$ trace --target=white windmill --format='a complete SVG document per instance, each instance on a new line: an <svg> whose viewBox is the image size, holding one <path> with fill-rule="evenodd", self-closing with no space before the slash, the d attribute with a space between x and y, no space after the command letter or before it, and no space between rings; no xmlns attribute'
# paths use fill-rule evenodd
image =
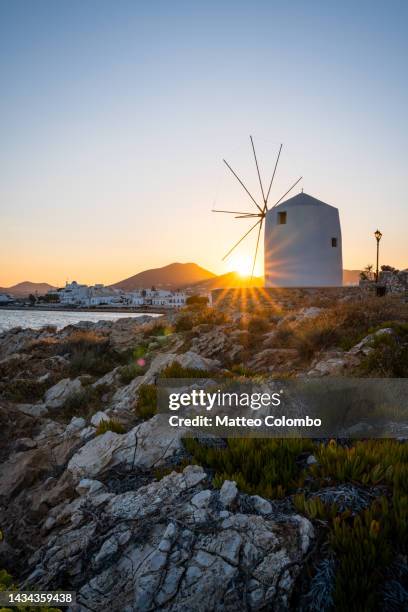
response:
<svg viewBox="0 0 408 612"><path fill-rule="evenodd" d="M256 247L252 268L252 277L254 272L262 227L265 220L264 247L264 274L266 287L311 287L342 286L342 248L341 229L338 209L302 192L286 201L282 201L303 178L297 179L285 193L268 209L268 203L282 149L281 144L267 192L265 192L261 178L254 144L252 136L250 137L262 198L260 205L225 159L223 161L238 181L257 208L256 212L217 210L212 211L231 214L240 219L258 219L255 223L226 254L223 259L227 258L233 251L252 231L258 227Z"/></svg>

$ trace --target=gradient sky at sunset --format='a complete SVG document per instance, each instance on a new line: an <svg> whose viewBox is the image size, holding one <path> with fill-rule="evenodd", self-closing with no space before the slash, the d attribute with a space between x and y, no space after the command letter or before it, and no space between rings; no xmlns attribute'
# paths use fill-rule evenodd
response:
<svg viewBox="0 0 408 612"><path fill-rule="evenodd" d="M304 191L340 208L343 233L344 268L359 268L375 261L374 229L383 230L382 261L400 267L408 267L408 210L407 159L408 137L408 5L407 1L256 1L156 2L86 0L44 1L0 0L0 228L0 287L25 280L44 281L61 285L67 279L89 283L117 281L142 270L176 261L193 261L219 274L244 263L254 250L255 236L238 251L237 259L222 263L221 256L251 223L211 214L211 207L251 207L221 163L224 156L257 189L248 136L254 134L265 176L271 172L279 143L284 143L276 200L288 184L302 174ZM262 252L256 271L262 273Z"/></svg>

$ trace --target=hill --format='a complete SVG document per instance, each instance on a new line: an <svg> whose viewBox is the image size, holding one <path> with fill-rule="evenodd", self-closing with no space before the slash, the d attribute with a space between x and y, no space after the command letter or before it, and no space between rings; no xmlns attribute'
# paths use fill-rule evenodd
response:
<svg viewBox="0 0 408 612"><path fill-rule="evenodd" d="M139 288L147 288L153 286L158 288L175 289L196 284L216 277L216 275L194 263L173 263L163 267L151 269L141 272L131 277L111 285L111 287L128 291Z"/></svg>
<svg viewBox="0 0 408 612"><path fill-rule="evenodd" d="M251 281L251 277L243 277L236 272L230 272L225 274L197 283L190 287L192 289L200 293L205 293L215 289L224 288L256 287L259 287L263 286L263 277L254 277Z"/></svg>
<svg viewBox="0 0 408 612"><path fill-rule="evenodd" d="M26 297L31 294L35 294L42 295L46 293L50 290L56 288L51 285L47 283L37 283L28 281L24 281L17 284L7 288L0 288L0 292L4 292L9 294L15 297Z"/></svg>

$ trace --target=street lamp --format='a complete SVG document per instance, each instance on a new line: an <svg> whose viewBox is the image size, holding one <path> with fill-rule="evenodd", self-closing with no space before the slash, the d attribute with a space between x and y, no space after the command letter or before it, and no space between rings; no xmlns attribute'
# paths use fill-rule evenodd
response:
<svg viewBox="0 0 408 612"><path fill-rule="evenodd" d="M378 283L379 273L379 244L382 237L382 233L377 229L375 233L374 234L375 237L377 242L377 247L376 266L376 283Z"/></svg>

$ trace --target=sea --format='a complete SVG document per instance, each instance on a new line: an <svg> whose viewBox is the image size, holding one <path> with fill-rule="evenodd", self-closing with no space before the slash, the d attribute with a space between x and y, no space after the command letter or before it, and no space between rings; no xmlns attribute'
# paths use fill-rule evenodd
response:
<svg viewBox="0 0 408 612"><path fill-rule="evenodd" d="M137 318L147 314L153 317L161 316L159 314L145 313L140 313L100 312L66 311L23 310L23 309L16 310L0 309L0 333L9 329L16 327L38 329L44 326L50 325L55 326L60 329L68 325L75 324L81 321L89 321L93 322L104 321L114 321L118 319L131 317Z"/></svg>

